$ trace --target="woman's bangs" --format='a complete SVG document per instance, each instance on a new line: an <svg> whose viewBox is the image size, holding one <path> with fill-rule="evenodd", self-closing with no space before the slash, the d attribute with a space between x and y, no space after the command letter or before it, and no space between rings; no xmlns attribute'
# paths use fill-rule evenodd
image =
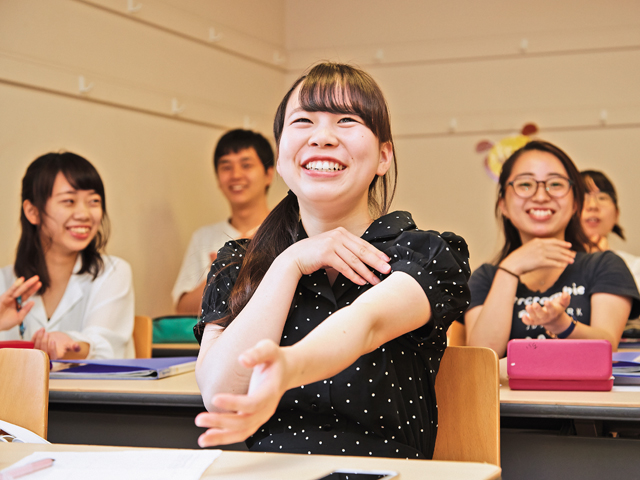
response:
<svg viewBox="0 0 640 480"><path fill-rule="evenodd" d="M302 109L311 112L327 112L335 114L350 114L359 116L364 121L366 126L370 129L377 135L376 129L373 123L373 116L366 102L364 101L365 97L362 91L356 87L345 82L343 78L336 77L330 78L313 78L309 75L303 81L299 94L299 102Z"/></svg>
<svg viewBox="0 0 640 480"><path fill-rule="evenodd" d="M72 162L64 162L60 171L65 177L71 186L77 190L92 190L99 194L104 199L104 188L103 183L99 175L95 169L82 163L70 161Z"/></svg>

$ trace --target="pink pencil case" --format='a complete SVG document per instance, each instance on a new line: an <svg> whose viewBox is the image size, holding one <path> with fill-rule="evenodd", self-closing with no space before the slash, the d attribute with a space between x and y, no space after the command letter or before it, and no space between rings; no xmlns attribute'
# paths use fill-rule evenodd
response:
<svg viewBox="0 0 640 480"><path fill-rule="evenodd" d="M509 380L509 387L513 390L553 390L576 391L609 391L613 388L612 365L612 346L607 340L542 340L514 339L507 344L507 369Z"/></svg>

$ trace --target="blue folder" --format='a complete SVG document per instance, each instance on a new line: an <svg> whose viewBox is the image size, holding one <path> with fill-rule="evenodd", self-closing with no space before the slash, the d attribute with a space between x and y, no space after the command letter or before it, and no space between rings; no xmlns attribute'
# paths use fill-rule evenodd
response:
<svg viewBox="0 0 640 480"><path fill-rule="evenodd" d="M52 362L53 367L50 373L50 379L158 379L195 370L196 357L165 357L164 358L134 359L88 360L58 360Z"/></svg>

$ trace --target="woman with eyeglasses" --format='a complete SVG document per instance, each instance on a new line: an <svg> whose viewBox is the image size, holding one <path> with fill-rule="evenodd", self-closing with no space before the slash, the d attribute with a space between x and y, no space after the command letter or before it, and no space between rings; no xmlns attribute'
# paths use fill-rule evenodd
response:
<svg viewBox="0 0 640 480"><path fill-rule="evenodd" d="M499 181L499 193L495 212L503 224L505 243L495 263L482 265L470 278L471 302L464 318L468 345L491 347L501 356L505 356L508 340L516 338L547 338L606 339L616 349L627 319L640 310L640 297L632 276L623 261L611 252L587 253L585 247L590 242L582 229L580 220L585 192L584 183L574 163L561 149L547 142L533 141L512 154L503 166Z"/></svg>
<svg viewBox="0 0 640 480"><path fill-rule="evenodd" d="M624 240L625 238L622 227L618 224L619 216L618 198L615 187L609 178L602 171L586 170L581 172L587 191L581 216L582 226L592 245L588 246L590 251L605 251L610 249L608 239L609 233L614 233ZM617 250L614 252L625 261L636 281L636 285L640 285L640 258L629 253Z"/></svg>

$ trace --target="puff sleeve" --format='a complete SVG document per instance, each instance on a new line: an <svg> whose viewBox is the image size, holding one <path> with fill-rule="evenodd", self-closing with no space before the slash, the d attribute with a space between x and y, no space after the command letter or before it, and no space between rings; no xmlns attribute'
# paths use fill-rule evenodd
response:
<svg viewBox="0 0 640 480"><path fill-rule="evenodd" d="M203 295L200 319L194 327L194 333L196 338L200 344L206 324L225 318L230 314L228 303L229 296L237 280L239 272L244 260L244 256L249 239L228 241L219 251L217 258L213 263L207 277L207 285ZM221 324L226 327L228 322Z"/></svg>
<svg viewBox="0 0 640 480"><path fill-rule="evenodd" d="M467 282L470 275L468 247L464 239L450 232L439 234L433 231L410 230L402 233L391 246L382 249L390 258L391 273L401 271L410 275L419 283L429 300L432 312L431 321L411 334L417 341L424 342L434 333L445 335L450 324L457 318L461 317L469 304L470 296Z"/></svg>

